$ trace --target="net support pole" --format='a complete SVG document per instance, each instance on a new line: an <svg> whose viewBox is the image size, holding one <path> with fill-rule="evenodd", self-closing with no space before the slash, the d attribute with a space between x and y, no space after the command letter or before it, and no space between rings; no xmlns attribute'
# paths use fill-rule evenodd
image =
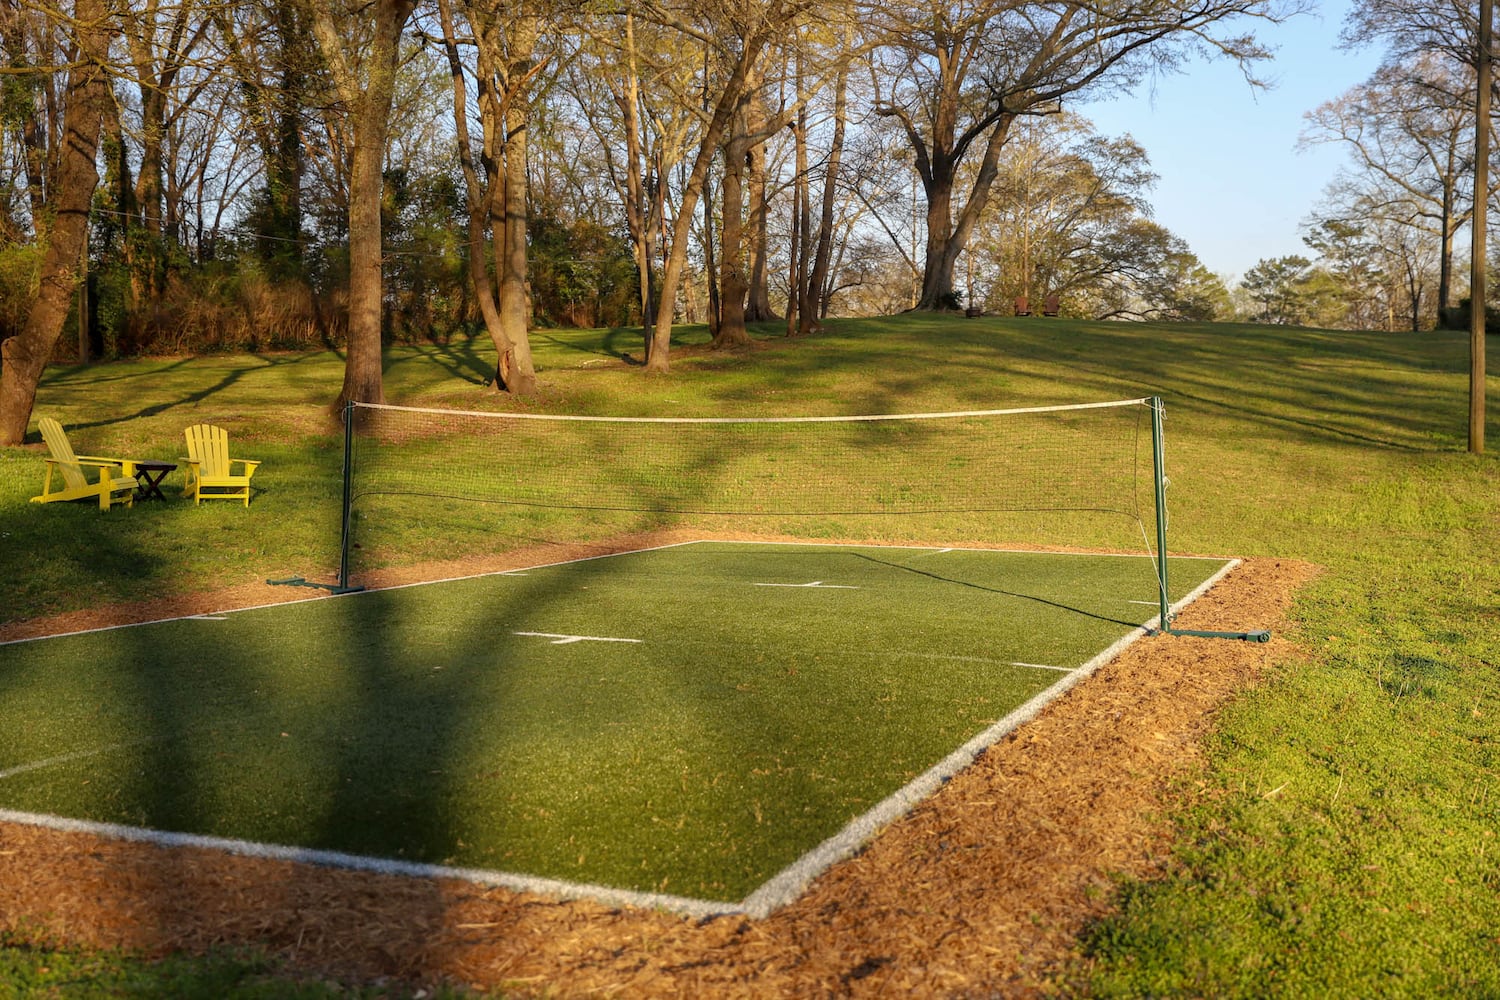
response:
<svg viewBox="0 0 1500 1000"><path fill-rule="evenodd" d="M351 518L352 506L352 468L355 403L352 399L346 401L344 409L344 450L342 468L340 563L335 593L343 593L352 591L349 585L349 561L352 532Z"/></svg>
<svg viewBox="0 0 1500 1000"><path fill-rule="evenodd" d="M302 576L294 576L281 579L267 579L265 583L275 586L297 586L328 591L334 594L343 594L364 590L362 586L350 587L349 582L349 559L352 536L352 464L355 403L351 400L346 402L343 410L344 430L344 452L342 470L340 561L337 579L334 584L310 581Z"/></svg>
<svg viewBox="0 0 1500 1000"><path fill-rule="evenodd" d="M1151 397L1149 403L1152 413L1152 442L1154 483L1156 502L1157 557L1159 596L1159 629L1161 633L1177 636L1230 639L1253 642L1267 642L1270 638L1269 631L1235 632L1223 631L1176 629L1171 626L1171 616L1167 556L1167 533L1166 484L1164 450L1164 401L1159 397Z"/></svg>
<svg viewBox="0 0 1500 1000"><path fill-rule="evenodd" d="M1152 396L1149 401L1152 417L1152 447L1156 529L1159 612L1159 629L1164 632L1170 631L1171 620L1167 556L1167 530L1165 460L1164 455L1164 402L1160 397Z"/></svg>

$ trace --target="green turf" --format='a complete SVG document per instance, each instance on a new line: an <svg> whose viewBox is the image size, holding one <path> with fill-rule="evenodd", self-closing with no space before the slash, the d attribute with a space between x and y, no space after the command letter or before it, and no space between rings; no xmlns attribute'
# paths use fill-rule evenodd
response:
<svg viewBox="0 0 1500 1000"><path fill-rule="evenodd" d="M737 901L855 817L1154 615L1150 558L916 549L699 543L495 575L0 646L0 804L24 811L407 860L496 870L723 901ZM1222 567L1215 559L1173 559L1176 599Z"/></svg>

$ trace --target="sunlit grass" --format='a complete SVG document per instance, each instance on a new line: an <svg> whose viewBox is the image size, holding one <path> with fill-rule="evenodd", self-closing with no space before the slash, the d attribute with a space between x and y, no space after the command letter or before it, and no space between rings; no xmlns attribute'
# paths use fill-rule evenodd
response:
<svg viewBox="0 0 1500 1000"><path fill-rule="evenodd" d="M1090 934L1087 960L1067 975L1068 988L1110 995L1321 996L1496 995L1500 894L1496 677L1500 661L1500 461L1465 455L1467 341L1461 333L1371 334L1221 325L1175 326L916 317L832 324L823 336L767 344L742 354L683 350L667 378L646 377L618 356L640 350L636 331L538 335L541 395L515 402L485 391L487 345L390 351L386 387L391 402L635 415L858 413L1024 405L1160 394L1166 399L1173 550L1311 560L1327 568L1294 609L1301 652L1220 720L1204 772L1181 792L1179 864L1163 883L1125 886L1123 914ZM183 426L202 420L226 423L249 457L267 459L252 508L141 505L103 515L82 505L28 506L42 476L41 446L0 450L0 557L7 620L157 593L190 592L271 575L327 569L337 541L338 436L324 410L339 388L342 361L331 353L290 357L151 360L49 372L36 411L60 417L82 451L177 455ZM1489 411L1500 414L1500 377L1491 369Z"/></svg>

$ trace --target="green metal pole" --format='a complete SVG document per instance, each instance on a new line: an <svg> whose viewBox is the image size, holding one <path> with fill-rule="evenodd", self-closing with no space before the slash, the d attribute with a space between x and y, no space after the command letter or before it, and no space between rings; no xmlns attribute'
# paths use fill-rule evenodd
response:
<svg viewBox="0 0 1500 1000"><path fill-rule="evenodd" d="M347 401L344 410L344 448L340 554L340 565L336 584L310 582L300 575L281 579L267 579L266 583L271 585L298 586L326 590L338 595L363 590L363 586L349 587L349 559L352 537L352 471L354 415L355 405L353 401Z"/></svg>
<svg viewBox="0 0 1500 1000"><path fill-rule="evenodd" d="M338 592L349 591L349 558L351 538L352 478L352 459L355 404L353 400L348 400L344 409L344 454L342 475L343 479L340 562L338 578Z"/></svg>
<svg viewBox="0 0 1500 1000"><path fill-rule="evenodd" d="M1159 597L1159 627L1162 632L1170 631L1170 617L1166 535L1167 529L1165 460L1164 455L1164 401L1159 397L1152 397L1149 404L1152 412L1152 434L1153 466L1156 512L1157 558Z"/></svg>
<svg viewBox="0 0 1500 1000"><path fill-rule="evenodd" d="M1152 419L1153 459L1156 503L1157 552L1160 618L1159 629L1161 633L1180 636L1229 639L1261 643L1270 641L1270 633L1264 630L1239 632L1173 629L1171 625L1168 579L1166 530L1167 518L1165 493L1167 482L1164 465L1164 403L1160 397L1151 397Z"/></svg>

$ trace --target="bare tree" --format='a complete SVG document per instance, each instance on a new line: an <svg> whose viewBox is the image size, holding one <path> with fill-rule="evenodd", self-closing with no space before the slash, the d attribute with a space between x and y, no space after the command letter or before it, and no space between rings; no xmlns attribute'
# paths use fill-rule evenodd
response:
<svg viewBox="0 0 1500 1000"><path fill-rule="evenodd" d="M1247 17L1278 20L1298 11L1298 3L1282 4L1275 0L1136 0L1104 6L1072 0L1054 5L1017 0L909 0L871 8L866 21L884 42L884 56L875 73L883 88L875 110L898 121L911 149L927 202L925 264L918 309L945 309L957 307L953 269L988 201L1002 146L1018 117L1055 112L1063 98L1095 87L1128 88L1145 75L1173 70L1190 54L1208 53L1233 59L1246 68L1268 54L1248 35L1228 34L1231 22ZM961 166L973 156L978 162L962 195L957 189Z"/></svg>
<svg viewBox="0 0 1500 1000"><path fill-rule="evenodd" d="M1484 451L1485 415L1485 348L1486 326L1487 206L1490 189L1488 148L1492 129L1491 108L1493 93L1493 6L1491 0L1480 0L1476 6L1468 0L1359 0L1346 17L1343 39L1351 47L1380 43L1387 45L1388 59L1393 61L1433 52L1474 71L1474 201L1471 258L1471 292L1469 450L1477 454Z"/></svg>
<svg viewBox="0 0 1500 1000"><path fill-rule="evenodd" d="M1360 189L1360 209L1390 220L1406 220L1434 235L1441 244L1436 309L1445 310L1451 305L1453 239L1472 216L1473 142L1471 95L1474 75L1468 69L1429 53L1382 65L1368 81L1306 114L1308 124L1299 141L1302 146L1333 142L1346 146L1355 164L1351 184Z"/></svg>
<svg viewBox="0 0 1500 1000"><path fill-rule="evenodd" d="M256 207L246 217L255 234L259 259L273 278L282 281L304 279L303 186L307 164L303 120L320 96L308 13L302 4L271 2L216 4L212 10L223 59L236 83L242 110L241 127L253 137L259 149L263 176Z"/></svg>
<svg viewBox="0 0 1500 1000"><path fill-rule="evenodd" d="M106 71L111 24L103 0L76 0L71 12L45 11L55 30L67 32L71 41L55 169L50 172L54 183L34 204L49 221L45 228L45 246L36 295L21 330L0 346L0 445L18 445L23 438L41 376L61 334L78 281L80 264L86 247L91 202L98 183L96 159L103 119L110 95Z"/></svg>
<svg viewBox="0 0 1500 1000"><path fill-rule="evenodd" d="M691 0L684 7L650 4L648 16L719 52L718 67L712 78L705 77L705 122L680 192L680 201L672 229L670 249L663 271L662 288L649 345L646 370L654 373L669 371L669 346L676 294L684 272L688 239L713 160L734 116L748 91L753 71L765 50L816 5L816 0L746 0L729 6L703 5Z"/></svg>
<svg viewBox="0 0 1500 1000"><path fill-rule="evenodd" d="M486 327L497 350L497 373L493 385L523 396L536 390L536 375L529 342L529 306L526 286L528 198L527 155L530 85L543 64L534 57L541 18L533 11L501 16L492 5L464 1L463 10L475 55L476 105L482 132L477 161L468 123L470 101L450 1L439 0L442 34L453 83L455 128L468 205L470 278ZM484 249L493 240L498 282L491 283Z"/></svg>

